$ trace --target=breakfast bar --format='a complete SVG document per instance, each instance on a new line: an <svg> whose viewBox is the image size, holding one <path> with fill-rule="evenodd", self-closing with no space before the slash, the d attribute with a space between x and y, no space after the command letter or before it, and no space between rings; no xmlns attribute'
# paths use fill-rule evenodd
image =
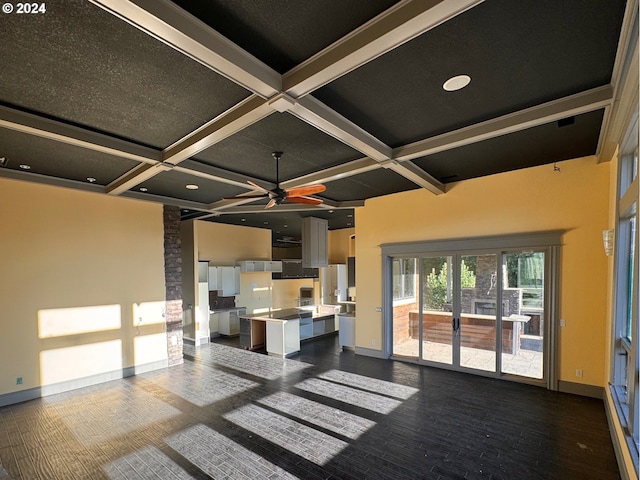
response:
<svg viewBox="0 0 640 480"><path fill-rule="evenodd" d="M240 344L243 348L252 350L264 347L269 355L283 357L292 355L300 351L300 317L305 314L293 308L265 313L240 316Z"/></svg>
<svg viewBox="0 0 640 480"><path fill-rule="evenodd" d="M276 310L260 314L240 315L240 347L250 350L265 349L269 355L283 357L292 355L300 350L300 342L312 339L319 336L335 333L337 329L336 316L340 310L340 306L330 305L316 305L302 307Z"/></svg>

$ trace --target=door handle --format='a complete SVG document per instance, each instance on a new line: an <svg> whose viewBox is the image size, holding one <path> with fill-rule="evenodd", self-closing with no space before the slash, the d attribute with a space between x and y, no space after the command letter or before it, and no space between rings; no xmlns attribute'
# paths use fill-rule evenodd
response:
<svg viewBox="0 0 640 480"><path fill-rule="evenodd" d="M453 331L456 335L457 336L459 335L460 327L460 318L458 317L453 317L452 320L452 327Z"/></svg>
<svg viewBox="0 0 640 480"><path fill-rule="evenodd" d="M452 317L452 328L454 332L458 333L460 328L460 318L454 317Z"/></svg>

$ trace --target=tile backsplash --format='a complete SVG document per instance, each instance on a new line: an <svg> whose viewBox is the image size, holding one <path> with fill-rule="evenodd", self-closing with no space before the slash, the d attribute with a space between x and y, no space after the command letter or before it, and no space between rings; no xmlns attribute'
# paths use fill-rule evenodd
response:
<svg viewBox="0 0 640 480"><path fill-rule="evenodd" d="M210 309L221 308L235 308L235 296L219 296L217 291L209 291L209 305Z"/></svg>

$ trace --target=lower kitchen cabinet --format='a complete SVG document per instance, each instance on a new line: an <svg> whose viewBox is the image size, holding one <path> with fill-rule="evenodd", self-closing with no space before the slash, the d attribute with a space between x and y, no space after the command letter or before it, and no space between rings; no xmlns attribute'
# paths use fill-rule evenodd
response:
<svg viewBox="0 0 640 480"><path fill-rule="evenodd" d="M240 309L235 309L217 312L218 318L218 330L220 335L233 336L240 334L240 323L239 318L241 315L245 315L246 311L245 307Z"/></svg>
<svg viewBox="0 0 640 480"><path fill-rule="evenodd" d="M353 350L355 347L355 313L343 313L338 315L339 329L339 343L344 349L348 349Z"/></svg>

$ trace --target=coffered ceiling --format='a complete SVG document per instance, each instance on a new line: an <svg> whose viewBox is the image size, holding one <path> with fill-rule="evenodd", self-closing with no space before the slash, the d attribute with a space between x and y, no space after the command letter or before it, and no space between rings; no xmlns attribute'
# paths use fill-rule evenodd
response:
<svg viewBox="0 0 640 480"><path fill-rule="evenodd" d="M0 34L0 158L5 158L1 176L177 205L183 209L183 217L271 228L276 236L297 236L300 218L311 215L329 219L330 228L353 226L353 209L369 198L419 188L444 196L455 182L511 170L593 155L607 160L607 136L623 69L631 67L624 46L637 34L637 1L605 0L402 0L209 0L57 0L46 3L46 12L33 14L3 13ZM279 172L282 189L324 182L321 207L285 203L264 211L265 199L228 200L224 197L259 193L246 180L271 189L277 180L272 151L283 151ZM450 92L443 88L448 79L463 75L470 77L468 86Z"/></svg>

